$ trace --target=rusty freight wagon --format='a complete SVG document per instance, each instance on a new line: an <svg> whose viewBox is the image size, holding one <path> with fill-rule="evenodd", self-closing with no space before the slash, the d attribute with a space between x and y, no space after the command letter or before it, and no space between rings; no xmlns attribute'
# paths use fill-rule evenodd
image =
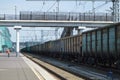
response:
<svg viewBox="0 0 120 80"><path fill-rule="evenodd" d="M37 45L38 47L37 49L36 46L32 46L28 49L32 51L30 52L36 52L40 54L38 55L44 55L56 58L70 61L75 62L88 64L93 65L100 65L116 67L120 67L120 23L116 23L114 24L97 29L92 30L84 32L80 35L80 34L73 36L71 36L52 41L46 42L42 44ZM29 50L27 49L22 49L22 51Z"/></svg>
<svg viewBox="0 0 120 80"><path fill-rule="evenodd" d="M115 24L101 28L89 31L82 33L82 53L84 58L84 62L87 62L89 64L102 64L106 66L113 66L115 63L118 67L119 63L120 57L120 23L116 23L118 24Z"/></svg>

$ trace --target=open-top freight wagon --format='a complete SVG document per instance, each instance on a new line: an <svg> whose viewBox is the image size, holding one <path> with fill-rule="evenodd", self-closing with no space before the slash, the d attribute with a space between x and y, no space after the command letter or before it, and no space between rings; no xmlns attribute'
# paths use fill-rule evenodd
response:
<svg viewBox="0 0 120 80"><path fill-rule="evenodd" d="M65 60L72 61L80 63L83 63L93 65L99 65L110 66L119 68L120 66L120 23L115 23L117 24L114 24L97 29L92 30L84 32L80 35L78 35L67 37L52 41L46 42L42 44L37 45L29 47L27 47L21 50L21 51L25 52L29 52L36 53L40 55L43 55L48 56Z"/></svg>

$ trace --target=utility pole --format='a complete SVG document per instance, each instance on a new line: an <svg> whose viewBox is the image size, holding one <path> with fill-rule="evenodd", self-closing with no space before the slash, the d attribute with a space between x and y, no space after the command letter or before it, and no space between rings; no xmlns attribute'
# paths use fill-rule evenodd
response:
<svg viewBox="0 0 120 80"><path fill-rule="evenodd" d="M57 0L57 12L59 12L59 0Z"/></svg>
<svg viewBox="0 0 120 80"><path fill-rule="evenodd" d="M58 39L58 32L57 34L59 27L56 27L55 30L55 38ZM57 15L59 15L59 1L61 0L57 0L57 8L56 12L57 10Z"/></svg>
<svg viewBox="0 0 120 80"><path fill-rule="evenodd" d="M92 1L92 13L95 13L95 7L94 4L95 6L95 1Z"/></svg>
<svg viewBox="0 0 120 80"><path fill-rule="evenodd" d="M113 4L113 10L112 14L113 16L113 22L119 22L120 21L119 16L120 18L119 13L119 0L112 0Z"/></svg>
<svg viewBox="0 0 120 80"><path fill-rule="evenodd" d="M17 8L15 4L15 20L17 20Z"/></svg>

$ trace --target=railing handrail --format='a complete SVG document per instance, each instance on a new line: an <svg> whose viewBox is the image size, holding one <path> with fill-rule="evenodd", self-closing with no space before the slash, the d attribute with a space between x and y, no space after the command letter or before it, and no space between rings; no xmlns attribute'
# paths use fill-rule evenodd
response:
<svg viewBox="0 0 120 80"><path fill-rule="evenodd" d="M70 20L75 21L111 21L113 20L112 15L111 13L86 13L72 12L38 12L40 11L35 12L29 11L21 11L18 15L14 14L0 14L0 20L63 20L70 21L68 20L72 21Z"/></svg>

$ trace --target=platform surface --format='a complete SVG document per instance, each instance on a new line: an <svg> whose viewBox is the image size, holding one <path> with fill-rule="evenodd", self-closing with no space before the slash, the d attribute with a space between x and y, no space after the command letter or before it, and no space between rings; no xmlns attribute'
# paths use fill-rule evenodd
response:
<svg viewBox="0 0 120 80"><path fill-rule="evenodd" d="M40 80L38 78L31 69L25 62L22 58L23 57L25 57L21 55L20 57L16 57L16 54L15 53L11 53L9 58L6 53L0 53L0 80Z"/></svg>

